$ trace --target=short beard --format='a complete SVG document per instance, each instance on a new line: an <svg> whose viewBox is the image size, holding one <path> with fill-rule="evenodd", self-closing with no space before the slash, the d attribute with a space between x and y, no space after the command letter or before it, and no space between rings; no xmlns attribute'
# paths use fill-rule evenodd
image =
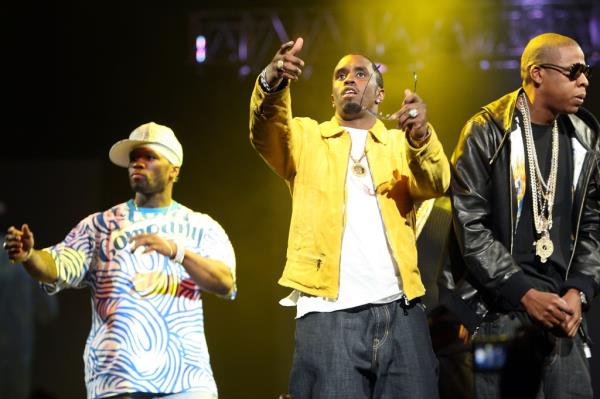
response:
<svg viewBox="0 0 600 399"><path fill-rule="evenodd" d="M362 107L359 103L349 102L344 104L342 109L344 113L348 115L361 113L360 112L362 111Z"/></svg>

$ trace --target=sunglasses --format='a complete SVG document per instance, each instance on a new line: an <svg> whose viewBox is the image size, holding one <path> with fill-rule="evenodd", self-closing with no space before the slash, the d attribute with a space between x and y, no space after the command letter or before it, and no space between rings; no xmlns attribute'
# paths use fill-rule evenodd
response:
<svg viewBox="0 0 600 399"><path fill-rule="evenodd" d="M586 78L590 78L590 65L585 64L581 63L577 63L573 64L568 67L563 67L558 65L547 63L536 65L541 68L553 69L561 73L567 77L572 81L576 80L583 74Z"/></svg>

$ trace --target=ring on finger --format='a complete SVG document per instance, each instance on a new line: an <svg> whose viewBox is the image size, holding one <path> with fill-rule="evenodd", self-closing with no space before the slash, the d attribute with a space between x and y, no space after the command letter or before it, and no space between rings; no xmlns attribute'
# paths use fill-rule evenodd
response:
<svg viewBox="0 0 600 399"><path fill-rule="evenodd" d="M410 118L416 118L418 115L419 114L417 109L414 108L409 110L408 114Z"/></svg>
<svg viewBox="0 0 600 399"><path fill-rule="evenodd" d="M278 71L282 71L283 70L284 62L284 61L280 59L280 60L277 61L276 66L276 67Z"/></svg>

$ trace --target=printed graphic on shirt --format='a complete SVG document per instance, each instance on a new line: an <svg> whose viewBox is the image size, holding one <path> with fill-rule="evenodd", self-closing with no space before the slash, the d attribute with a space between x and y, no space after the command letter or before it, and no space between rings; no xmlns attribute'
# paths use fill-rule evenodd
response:
<svg viewBox="0 0 600 399"><path fill-rule="evenodd" d="M129 239L139 233L158 234L165 238L183 240L187 249L205 257L222 261L230 267L235 277L235 260L232 247L223 229L209 216L194 212L179 204L163 209L135 209L130 201L102 213L91 215L72 230L63 242L47 249L56 261L59 278L54 284L44 286L47 292L54 293L66 288L90 287L92 292L92 324L84 355L88 398L101 398L128 392L180 392L190 390L216 393L216 387L210 366L209 355L204 334L204 323L200 289L181 265L156 252L144 254L141 248L132 253ZM235 297L235 290L229 296Z"/></svg>

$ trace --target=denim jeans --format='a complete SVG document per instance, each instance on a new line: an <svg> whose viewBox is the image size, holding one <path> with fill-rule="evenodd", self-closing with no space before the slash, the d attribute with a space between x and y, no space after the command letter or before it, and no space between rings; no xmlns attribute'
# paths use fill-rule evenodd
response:
<svg viewBox="0 0 600 399"><path fill-rule="evenodd" d="M522 369L499 372L475 372L474 381L475 399L502 398L501 384L511 392L504 395L514 397L518 392L523 398L527 389L532 390L531 398L544 399L593 398L589 363L583 351L583 343L578 333L574 338L564 337L557 337L535 325L524 312L513 312L506 314L502 314L495 320L482 323L478 335L483 336L504 336L509 339L514 338L517 331L522 327L537 328L538 333L535 337L535 341L529 340L530 347L525 346L515 347L524 352L529 353L511 354L522 359L532 359L531 355L538 356L539 360L531 364L539 370L524 367L515 362L515 367ZM541 339L547 341L547 349L543 351L538 350Z"/></svg>
<svg viewBox="0 0 600 399"><path fill-rule="evenodd" d="M407 306L400 300L386 304L371 304L341 311L309 313L296 321L296 345L290 380L290 393L297 399L347 399L438 398L437 381L437 360L433 352L423 305L414 301Z"/></svg>
<svg viewBox="0 0 600 399"><path fill-rule="evenodd" d="M217 399L217 396L210 393L202 392L195 392L190 392L176 393L170 394L148 393L143 393L141 392L125 394L123 395L113 396L106 399Z"/></svg>

